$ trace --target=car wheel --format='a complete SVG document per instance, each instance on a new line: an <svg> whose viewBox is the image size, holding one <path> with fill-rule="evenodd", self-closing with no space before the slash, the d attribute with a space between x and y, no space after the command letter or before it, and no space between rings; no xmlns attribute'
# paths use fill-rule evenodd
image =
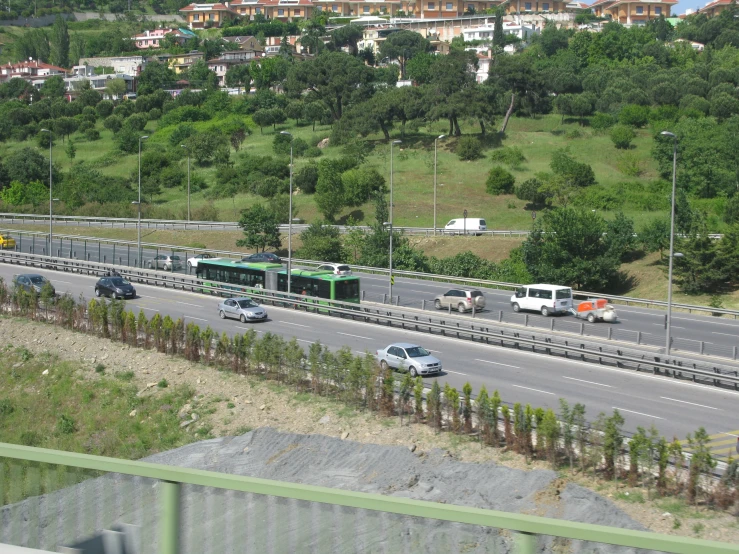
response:
<svg viewBox="0 0 739 554"><path fill-rule="evenodd" d="M101 296L101 292L100 292L99 288L96 287L95 290L95 294L98 298L99 297Z"/></svg>
<svg viewBox="0 0 739 554"><path fill-rule="evenodd" d="M439 310L442 308L442 304L441 304L440 300L436 299L434 304L435 308L435 309Z"/></svg>
<svg viewBox="0 0 739 554"><path fill-rule="evenodd" d="M520 312L520 307L518 303L513 303L512 305L513 311L517 313Z"/></svg>
<svg viewBox="0 0 739 554"><path fill-rule="evenodd" d="M240 319L240 320L242 323L246 323L246 319L245 315L241 314Z"/></svg>
<svg viewBox="0 0 739 554"><path fill-rule="evenodd" d="M464 303L460 303L459 305L458 303L458 311L459 313L463 313L466 312L466 306Z"/></svg>
<svg viewBox="0 0 739 554"><path fill-rule="evenodd" d="M587 317L587 321L590 323L594 323L596 318L595 317L593 314L589 314Z"/></svg>
<svg viewBox="0 0 739 554"><path fill-rule="evenodd" d="M390 368L385 360L382 360L380 363L381 369L384 371L386 371Z"/></svg>
<svg viewBox="0 0 739 554"><path fill-rule="evenodd" d="M541 315L545 317L549 316L549 311L547 307L545 306L544 305L541 309Z"/></svg>
<svg viewBox="0 0 739 554"><path fill-rule="evenodd" d="M414 380L418 375L418 372L416 368L412 366L409 368L409 372L412 378L413 376Z"/></svg>
<svg viewBox="0 0 739 554"><path fill-rule="evenodd" d="M219 311L219 316L221 319L225 319L226 317L226 315L224 311L222 310Z"/></svg>

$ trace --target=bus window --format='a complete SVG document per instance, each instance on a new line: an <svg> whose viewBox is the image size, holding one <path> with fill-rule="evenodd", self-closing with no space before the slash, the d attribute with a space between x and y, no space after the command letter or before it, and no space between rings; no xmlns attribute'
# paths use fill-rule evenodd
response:
<svg viewBox="0 0 739 554"><path fill-rule="evenodd" d="M343 281L335 281L335 300L352 301L358 301L360 296L359 287L359 280L355 279Z"/></svg>

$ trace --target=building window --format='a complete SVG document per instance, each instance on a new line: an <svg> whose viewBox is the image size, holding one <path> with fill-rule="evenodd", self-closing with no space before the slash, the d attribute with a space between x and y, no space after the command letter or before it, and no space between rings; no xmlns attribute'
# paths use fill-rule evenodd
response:
<svg viewBox="0 0 739 554"><path fill-rule="evenodd" d="M363 5L363 13L369 13L370 11L370 10L369 6L365 5L364 7Z"/></svg>
<svg viewBox="0 0 739 554"><path fill-rule="evenodd" d="M429 2L427 6L427 9L430 10L434 10L435 8L435 4L433 2Z"/></svg>
<svg viewBox="0 0 739 554"><path fill-rule="evenodd" d="M278 16L284 16L284 9L278 9Z"/></svg>
<svg viewBox="0 0 739 554"><path fill-rule="evenodd" d="M531 11L532 7L532 4L530 3L525 3L525 11Z"/></svg>
<svg viewBox="0 0 739 554"><path fill-rule="evenodd" d="M198 22L200 19L200 15L198 14L194 14L193 17L193 21Z"/></svg>
<svg viewBox="0 0 739 554"><path fill-rule="evenodd" d="M295 9L294 12L294 16L300 16L301 14L301 10L299 9Z"/></svg>
<svg viewBox="0 0 739 554"><path fill-rule="evenodd" d="M448 11L452 11L453 9L453 3L451 2L447 2L446 5L446 10Z"/></svg>
<svg viewBox="0 0 739 554"><path fill-rule="evenodd" d="M259 7L256 8L256 13L259 14L261 14L261 8Z"/></svg>
<svg viewBox="0 0 739 554"><path fill-rule="evenodd" d="M332 10L333 12L337 12L339 11L338 9L338 5L336 4L332 4Z"/></svg>
<svg viewBox="0 0 739 554"><path fill-rule="evenodd" d="M660 16L662 15L662 8L660 7L655 7L654 10L655 15Z"/></svg>
<svg viewBox="0 0 739 554"><path fill-rule="evenodd" d="M209 14L209 19L212 21L216 20L215 19L215 14L211 14L213 13Z"/></svg>
<svg viewBox="0 0 739 554"><path fill-rule="evenodd" d="M549 3L543 3L542 8L543 11L549 11Z"/></svg>

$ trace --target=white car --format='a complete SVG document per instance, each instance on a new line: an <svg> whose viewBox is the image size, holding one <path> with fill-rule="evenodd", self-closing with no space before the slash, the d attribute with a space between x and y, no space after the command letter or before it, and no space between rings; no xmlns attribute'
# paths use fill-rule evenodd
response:
<svg viewBox="0 0 739 554"><path fill-rule="evenodd" d="M319 265L316 271L329 271L336 275L352 275L352 272L349 266L345 264L331 263Z"/></svg>
<svg viewBox="0 0 739 554"><path fill-rule="evenodd" d="M187 263L188 270L194 269L198 267L199 260L216 260L220 259L204 252L203 254L199 254L190 258L188 258Z"/></svg>

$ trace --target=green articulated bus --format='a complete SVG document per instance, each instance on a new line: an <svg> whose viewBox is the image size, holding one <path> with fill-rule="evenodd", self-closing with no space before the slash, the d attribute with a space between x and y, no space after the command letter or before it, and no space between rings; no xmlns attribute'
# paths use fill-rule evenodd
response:
<svg viewBox="0 0 739 554"><path fill-rule="evenodd" d="M247 292L244 288L260 288L274 291L287 292L287 271L282 264L270 263L248 263L230 260L200 260L195 274L206 285L232 289L236 292ZM335 275L328 271L317 271L298 268L291 268L291 292L321 299L360 303L360 285L358 277Z"/></svg>

